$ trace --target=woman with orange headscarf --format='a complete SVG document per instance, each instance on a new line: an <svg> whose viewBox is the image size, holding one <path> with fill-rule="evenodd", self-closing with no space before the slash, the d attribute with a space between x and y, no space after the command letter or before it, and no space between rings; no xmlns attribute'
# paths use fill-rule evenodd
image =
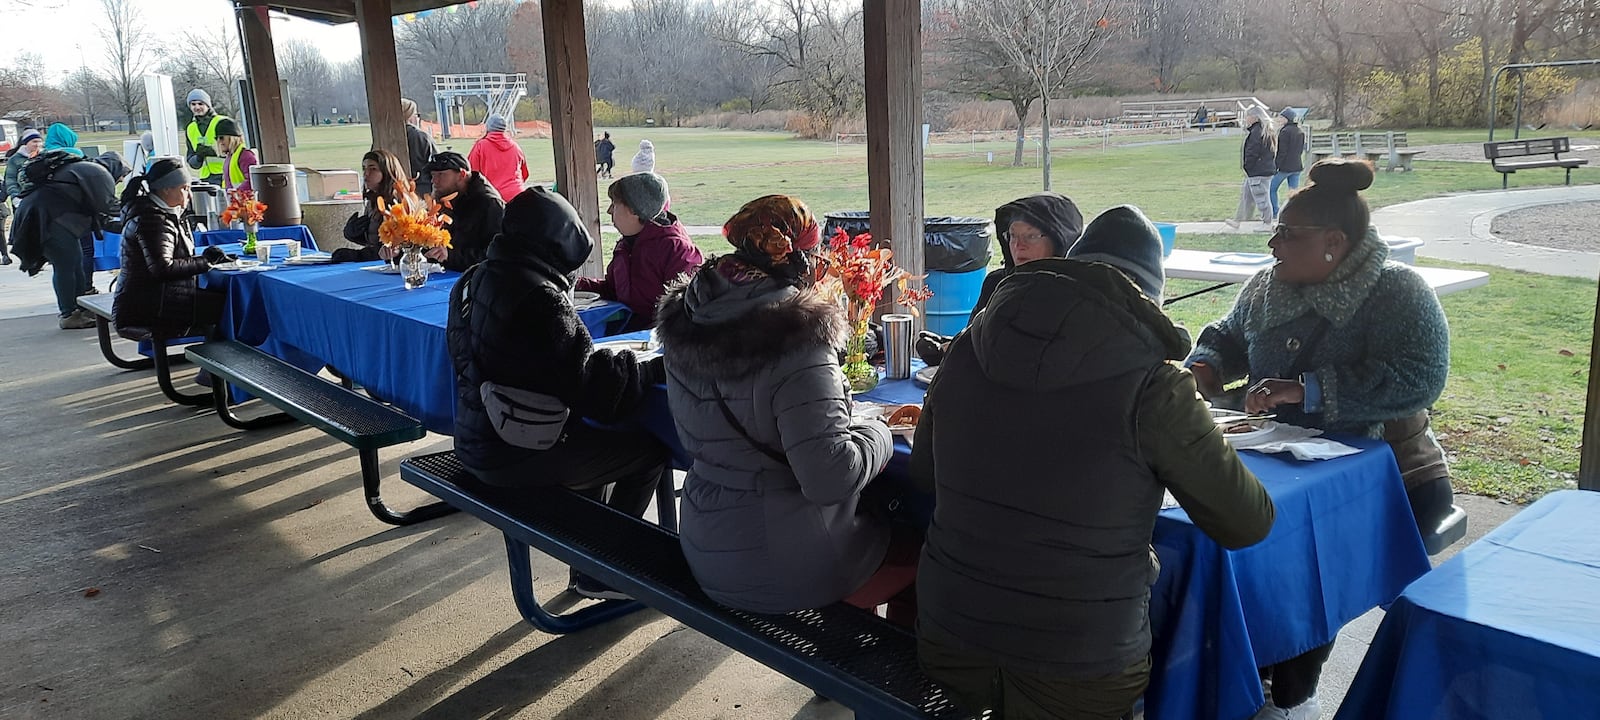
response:
<svg viewBox="0 0 1600 720"><path fill-rule="evenodd" d="M747 203L723 228L735 252L708 260L693 277L670 288L659 306L657 331L665 352L669 399L683 444L693 459L683 492L680 541L695 577L710 597L728 606L756 612L779 613L819 607L845 599L866 608L884 602L909 586L915 572L897 573L898 584L874 577L891 553L889 524L861 508L861 492L893 455L891 435L882 421L855 421L838 354L849 330L842 306L813 288L821 230L805 205L793 198L774 194ZM916 543L892 555L915 557Z"/></svg>

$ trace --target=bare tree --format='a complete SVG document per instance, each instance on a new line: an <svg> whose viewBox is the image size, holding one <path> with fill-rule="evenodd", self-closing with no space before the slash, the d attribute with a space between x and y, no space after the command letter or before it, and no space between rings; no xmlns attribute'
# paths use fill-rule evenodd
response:
<svg viewBox="0 0 1600 720"><path fill-rule="evenodd" d="M201 80L197 86L209 88L214 95L231 96L239 80L244 78L242 47L235 28L227 23L203 30L187 30L182 34L179 56L184 62L195 69Z"/></svg>
<svg viewBox="0 0 1600 720"><path fill-rule="evenodd" d="M1139 54L1154 71L1156 91L1166 93L1176 90L1181 82L1180 74L1203 25L1206 12L1213 9L1214 5L1193 0L1139 0L1130 23L1130 34L1140 42Z"/></svg>
<svg viewBox="0 0 1600 720"><path fill-rule="evenodd" d="M1010 64L1031 78L1038 91L1042 118L1042 185L1045 190L1052 189L1051 170L1050 131L1052 119L1050 108L1052 95L1069 86L1085 67L1093 61L1120 23L1119 6L1108 0L1087 0L1081 3L1056 0L968 0L959 6L959 22L973 27L1009 58Z"/></svg>
<svg viewBox="0 0 1600 720"><path fill-rule="evenodd" d="M327 98L333 75L332 68L319 48L313 43L303 38L294 38L284 43L276 52L281 77L288 83L293 98L296 115L303 114L307 122L313 126L317 123L320 109L327 105ZM291 118L291 122L298 122L298 118Z"/></svg>
<svg viewBox="0 0 1600 720"><path fill-rule="evenodd" d="M126 118L129 135L137 134L136 116L144 104L142 77L152 65L152 57L144 44L145 29L137 14L132 0L100 0L105 15L101 35L105 42L106 63L101 76L115 98L120 110Z"/></svg>
<svg viewBox="0 0 1600 720"><path fill-rule="evenodd" d="M837 7L826 0L777 0L774 10L764 7L755 14L751 24L742 35L722 39L751 58L769 60L782 69L772 86L787 91L796 106L807 114L810 122L806 134L815 138L830 135L837 121L864 104L864 61L860 10Z"/></svg>
<svg viewBox="0 0 1600 720"><path fill-rule="evenodd" d="M80 68L63 80L61 88L68 100L84 118L86 126L95 127L101 113L115 109L118 101L100 77L86 68Z"/></svg>
<svg viewBox="0 0 1600 720"><path fill-rule="evenodd" d="M959 23L954 8L935 12L925 26L928 37L936 48L926 60L925 74L939 80L929 84L950 93L985 100L1001 100L1010 102L1017 121L1013 166L1021 167L1024 163L1027 119L1040 93L1031 73L1016 65L1011 54L995 44L976 25Z"/></svg>

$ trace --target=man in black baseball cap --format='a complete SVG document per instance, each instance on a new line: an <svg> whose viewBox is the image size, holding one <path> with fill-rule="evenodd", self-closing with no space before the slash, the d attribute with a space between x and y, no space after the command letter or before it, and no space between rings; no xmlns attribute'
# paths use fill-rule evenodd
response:
<svg viewBox="0 0 1600 720"><path fill-rule="evenodd" d="M500 228L505 204L497 191L480 172L471 170L467 159L454 151L443 151L434 155L425 168L433 183L433 198L448 206L443 213L453 219L449 227L453 245L443 263L448 270L462 271L483 260L489 244Z"/></svg>

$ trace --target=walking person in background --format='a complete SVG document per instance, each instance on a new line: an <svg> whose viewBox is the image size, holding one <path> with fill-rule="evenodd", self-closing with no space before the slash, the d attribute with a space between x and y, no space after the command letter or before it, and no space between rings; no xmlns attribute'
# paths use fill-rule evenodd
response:
<svg viewBox="0 0 1600 720"><path fill-rule="evenodd" d="M0 184L0 265L11 265L12 260L4 227L7 219L11 214L10 205L16 202L20 190L17 178L18 173L26 161L41 151L44 143L43 137L35 128L27 128L20 133L16 147L7 152L3 184Z"/></svg>
<svg viewBox="0 0 1600 720"><path fill-rule="evenodd" d="M1293 107L1285 107L1279 114L1284 120L1284 125L1278 130L1275 156L1276 172L1272 178L1269 190L1271 207L1274 219L1279 215L1280 203L1278 193L1279 187L1286 182L1292 191L1300 187L1300 174L1304 169L1304 153L1306 140L1303 131L1297 122L1298 114Z"/></svg>
<svg viewBox="0 0 1600 720"><path fill-rule="evenodd" d="M1242 167L1246 174L1235 215L1223 222L1229 227L1236 229L1258 210L1261 217L1261 225L1254 229L1263 232L1271 232L1275 217L1269 197L1270 184L1277 171L1274 154L1277 136L1267 112L1263 107L1256 105L1246 111L1245 120L1248 133L1242 148Z"/></svg>
<svg viewBox="0 0 1600 720"><path fill-rule="evenodd" d="M221 186L224 163L217 149L217 132L219 121L224 118L213 110L210 96L205 90L196 88L186 97L193 117L186 129L186 140L188 149L186 160L189 167L197 170L201 181Z"/></svg>
<svg viewBox="0 0 1600 720"><path fill-rule="evenodd" d="M116 206L115 180L104 166L60 150L45 150L32 157L20 172L17 211L12 230L14 250L22 269L32 277L48 263L53 267L52 284L55 292L61 329L86 329L95 327L95 319L77 308L77 297L89 293L91 286L84 269L83 243L91 245L93 237Z"/></svg>
<svg viewBox="0 0 1600 720"><path fill-rule="evenodd" d="M595 143L596 160L599 177L611 179L614 166L614 153L616 147L609 132L605 132L602 138Z"/></svg>
<svg viewBox="0 0 1600 720"><path fill-rule="evenodd" d="M427 168L429 162L437 152L436 148L429 133L421 128L418 107L415 101L407 98L401 98L401 111L404 118L408 150L409 167L415 179L416 186L415 190L418 195L434 195L433 181Z"/></svg>
<svg viewBox="0 0 1600 720"><path fill-rule="evenodd" d="M243 190L248 191L252 190L250 171L259 161L256 153L247 147L241 130L233 119L224 117L216 124L217 148L224 158L224 171L221 176L223 191Z"/></svg>
<svg viewBox="0 0 1600 720"><path fill-rule="evenodd" d="M508 203L521 192L529 175L528 167L522 150L511 137L506 118L499 115L490 115L486 122L486 135L475 143L469 152L468 159L472 169L479 171L493 184L503 200Z"/></svg>
<svg viewBox="0 0 1600 720"><path fill-rule="evenodd" d="M656 163L654 147L650 140L641 140L638 151L632 159L631 168L634 173L654 172Z"/></svg>

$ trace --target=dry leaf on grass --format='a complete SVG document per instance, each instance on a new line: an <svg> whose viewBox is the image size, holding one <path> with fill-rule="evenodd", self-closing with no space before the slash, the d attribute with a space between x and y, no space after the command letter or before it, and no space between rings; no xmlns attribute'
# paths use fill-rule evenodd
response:
<svg viewBox="0 0 1600 720"><path fill-rule="evenodd" d="M87 589L83 593L83 597L87 598L91 598L95 597L100 594L101 591L98 588L92 587Z"/></svg>

